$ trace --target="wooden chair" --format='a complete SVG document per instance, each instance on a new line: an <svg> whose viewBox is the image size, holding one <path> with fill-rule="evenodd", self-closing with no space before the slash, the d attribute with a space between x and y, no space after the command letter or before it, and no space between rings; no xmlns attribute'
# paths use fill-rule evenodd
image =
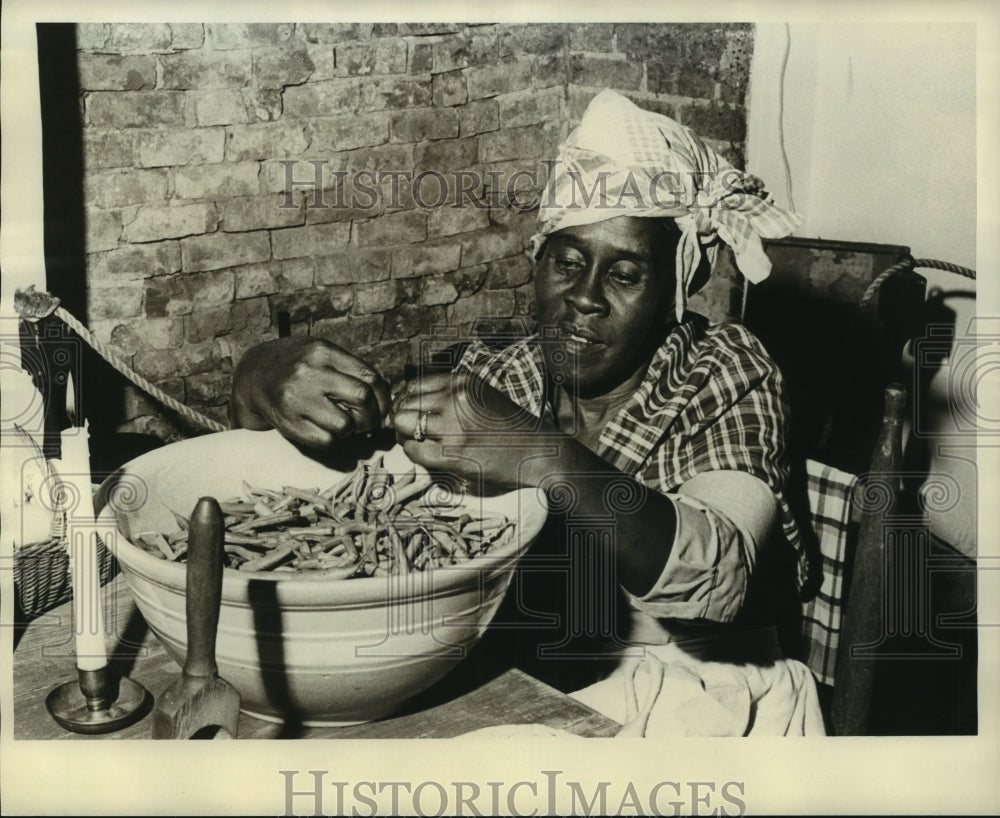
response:
<svg viewBox="0 0 1000 818"><path fill-rule="evenodd" d="M899 384L903 345L919 331L927 281L911 270L882 280L873 299L869 290L881 273L910 254L906 247L789 238L764 242L774 268L767 281L738 293L742 321L758 336L784 373L789 400L791 424L789 442L792 471L788 494L816 563L828 572L823 586L807 589L820 595L807 608L815 627L817 609L825 613L826 645L810 644L812 650L826 650L826 656L810 656L810 666L826 668L833 690L823 689L829 727L840 736L866 734L871 724L877 651L885 633L885 523L898 509L902 460L901 432L907 406L906 390ZM838 542L835 532L818 530L839 513L845 527L838 554L817 554L823 542ZM831 497L822 497L823 486L840 491L838 512L830 510ZM724 253L720 261L724 267L733 263Z"/></svg>

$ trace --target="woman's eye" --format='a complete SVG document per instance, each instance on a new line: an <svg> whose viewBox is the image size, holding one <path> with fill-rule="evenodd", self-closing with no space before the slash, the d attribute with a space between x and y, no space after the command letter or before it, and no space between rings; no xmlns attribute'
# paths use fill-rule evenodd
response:
<svg viewBox="0 0 1000 818"><path fill-rule="evenodd" d="M641 275L638 270L627 268L613 268L610 272L610 278L618 283L626 285L633 285L638 284L641 280Z"/></svg>
<svg viewBox="0 0 1000 818"><path fill-rule="evenodd" d="M581 261L575 258L562 256L556 256L556 263L559 268L564 271L571 272L579 270L583 265Z"/></svg>

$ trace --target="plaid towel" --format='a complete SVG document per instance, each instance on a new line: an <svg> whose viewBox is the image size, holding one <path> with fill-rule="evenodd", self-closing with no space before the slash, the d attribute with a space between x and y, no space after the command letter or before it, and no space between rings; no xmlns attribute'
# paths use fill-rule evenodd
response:
<svg viewBox="0 0 1000 818"><path fill-rule="evenodd" d="M858 477L809 459L806 464L808 496L812 526L818 539L822 562L823 579L818 594L803 606L803 637L804 661L820 682L833 685L842 615L842 597L845 568L846 544L853 491Z"/></svg>

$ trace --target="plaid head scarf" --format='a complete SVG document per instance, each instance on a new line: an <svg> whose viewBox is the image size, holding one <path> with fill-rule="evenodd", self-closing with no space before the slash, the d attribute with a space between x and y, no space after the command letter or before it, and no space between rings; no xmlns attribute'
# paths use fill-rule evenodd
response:
<svg viewBox="0 0 1000 818"><path fill-rule="evenodd" d="M539 210L540 230L532 239L534 257L539 258L546 237L559 229L593 223L624 215L675 219L682 234L677 249L675 311L680 321L689 296L706 282L696 276L705 250L709 264L714 263L718 239L732 247L738 268L754 284L769 276L771 266L759 239L787 237L802 220L793 213L778 208L765 193L761 179L734 168L689 129L663 115L645 111L615 91L604 90L592 99L579 125L561 147Z"/></svg>

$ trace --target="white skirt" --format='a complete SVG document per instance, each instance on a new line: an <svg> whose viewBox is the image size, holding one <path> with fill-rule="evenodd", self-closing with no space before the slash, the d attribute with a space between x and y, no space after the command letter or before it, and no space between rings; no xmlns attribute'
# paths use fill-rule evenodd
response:
<svg viewBox="0 0 1000 818"><path fill-rule="evenodd" d="M795 660L779 658L763 663L735 663L697 659L674 643L662 645L642 645L628 650L610 676L569 695L624 726L620 735L668 737L681 736L738 736L753 735L786 736L826 735L813 675L805 665Z"/></svg>

